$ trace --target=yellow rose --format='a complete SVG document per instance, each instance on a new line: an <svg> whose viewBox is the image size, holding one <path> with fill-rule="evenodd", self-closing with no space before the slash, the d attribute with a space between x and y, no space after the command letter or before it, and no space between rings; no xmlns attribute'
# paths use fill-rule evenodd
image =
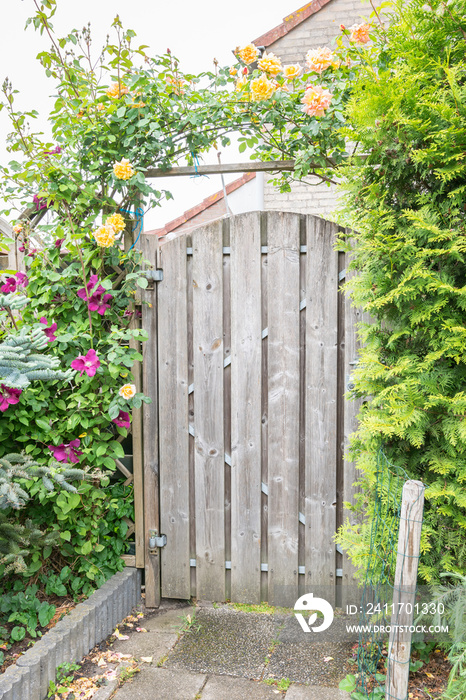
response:
<svg viewBox="0 0 466 700"><path fill-rule="evenodd" d="M116 233L122 232L125 228L125 222L123 217L120 213L115 213L106 218L106 225L110 225L114 228Z"/></svg>
<svg viewBox="0 0 466 700"><path fill-rule="evenodd" d="M15 234L19 234L23 229L23 225L19 224L15 224L17 225L13 226L13 230Z"/></svg>
<svg viewBox="0 0 466 700"><path fill-rule="evenodd" d="M261 74L263 75L251 81L250 87L252 100L257 101L268 99L270 98L276 89L274 83L267 78L265 74Z"/></svg>
<svg viewBox="0 0 466 700"><path fill-rule="evenodd" d="M125 180L129 180L135 173L134 169L128 159L122 158L121 162L116 162L113 166L113 170L114 174L117 179Z"/></svg>
<svg viewBox="0 0 466 700"><path fill-rule="evenodd" d="M120 396L126 399L130 399L134 397L136 393L136 388L134 384L126 384L120 388L119 393Z"/></svg>
<svg viewBox="0 0 466 700"><path fill-rule="evenodd" d="M247 78L246 76L242 76L236 81L235 86L235 90L238 91L242 90L242 89L248 82Z"/></svg>
<svg viewBox="0 0 466 700"><path fill-rule="evenodd" d="M288 80L292 80L300 76L302 72L302 67L298 64L291 64L283 67L283 73L284 77Z"/></svg>
<svg viewBox="0 0 466 700"><path fill-rule="evenodd" d="M120 83L114 82L106 91L107 96L114 98L119 98L130 91L128 89L124 84Z"/></svg>
<svg viewBox="0 0 466 700"><path fill-rule="evenodd" d="M115 228L111 225L107 223L107 224L100 227L93 233L93 235L97 243L101 247L109 247L113 245L115 241Z"/></svg>
<svg viewBox="0 0 466 700"><path fill-rule="evenodd" d="M238 49L237 54L246 65L253 63L257 58L259 54L259 51L256 46L252 43L251 43L240 49Z"/></svg>
<svg viewBox="0 0 466 700"><path fill-rule="evenodd" d="M238 71L237 70L235 67L230 67L229 72L230 76L236 76Z"/></svg>
<svg viewBox="0 0 466 700"><path fill-rule="evenodd" d="M282 67L280 59L272 53L268 54L265 52L262 57L258 62L258 68L263 71L275 77L282 69Z"/></svg>

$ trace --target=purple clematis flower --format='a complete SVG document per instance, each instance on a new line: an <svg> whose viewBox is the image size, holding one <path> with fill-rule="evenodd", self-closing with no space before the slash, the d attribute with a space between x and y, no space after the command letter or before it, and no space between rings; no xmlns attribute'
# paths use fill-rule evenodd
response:
<svg viewBox="0 0 466 700"><path fill-rule="evenodd" d="M8 294L13 292L16 291L17 285L17 281L15 277L8 277L5 283L0 287L0 291L3 293Z"/></svg>
<svg viewBox="0 0 466 700"><path fill-rule="evenodd" d="M34 203L36 207L36 211L39 211L45 208L46 210L47 206L47 199L43 197L39 197L35 194L33 198L33 203Z"/></svg>
<svg viewBox="0 0 466 700"><path fill-rule="evenodd" d="M87 290L87 294L89 298L88 304L90 311L97 311L100 315L104 315L105 311L111 306L107 302L112 298L112 294L105 294L106 291L102 285L98 284L98 279L97 275L91 275L89 283L87 283L85 289L84 287L78 290L77 295L84 300L86 299L86 288ZM97 285L98 285L94 290L91 295L91 290Z"/></svg>
<svg viewBox="0 0 466 700"><path fill-rule="evenodd" d="M52 342L56 340L56 335L55 337L54 333L57 329L57 325L56 323L52 323L52 324L44 329L44 332L48 339L48 342ZM39 321L41 323L47 326L48 323L46 318L45 317L41 317Z"/></svg>
<svg viewBox="0 0 466 700"><path fill-rule="evenodd" d="M122 410L120 410L118 417L114 418L113 422L117 424L118 426L130 429L130 418L129 413Z"/></svg>
<svg viewBox="0 0 466 700"><path fill-rule="evenodd" d="M60 238L55 241L55 248L56 248L60 249L63 242L64 242L65 238Z"/></svg>
<svg viewBox="0 0 466 700"><path fill-rule="evenodd" d="M44 155L48 155L59 154L61 153L62 149L60 146L56 146L55 149L54 149L50 151L46 151L45 150Z"/></svg>
<svg viewBox="0 0 466 700"><path fill-rule="evenodd" d="M110 308L110 304L106 302L113 298L111 294L105 294L105 290L100 284L90 297L89 300L89 309L92 311L97 311L100 315L104 315L106 310Z"/></svg>
<svg viewBox="0 0 466 700"><path fill-rule="evenodd" d="M22 392L22 390L6 386L2 384L0 386L0 411L3 412L7 410L10 405L19 403L19 398Z"/></svg>
<svg viewBox="0 0 466 700"><path fill-rule="evenodd" d="M55 459L60 462L64 462L79 463L79 456L83 453L78 448L80 444L80 439L74 439L70 443L66 444L63 443L57 446L49 445L48 447L52 452Z"/></svg>
<svg viewBox="0 0 466 700"><path fill-rule="evenodd" d="M17 285L19 286L26 287L28 284L28 278L26 274L22 272L18 272L16 273Z"/></svg>
<svg viewBox="0 0 466 700"><path fill-rule="evenodd" d="M0 287L0 292L7 294L10 293L15 292L20 286L25 287L28 285L28 279L26 274L22 272L18 272L14 277L8 277L5 284Z"/></svg>
<svg viewBox="0 0 466 700"><path fill-rule="evenodd" d="M78 290L77 293L78 297L79 297L84 300L87 298L85 296L90 295L91 289L92 289L96 286L98 282L98 278L97 275L93 274L92 276L91 274L89 281L86 285L84 289L84 287ZM87 291L87 295L86 294L86 289Z"/></svg>
<svg viewBox="0 0 466 700"><path fill-rule="evenodd" d="M71 362L71 367L79 372L82 377L84 371L89 377L93 377L96 373L97 369L100 365L100 362L94 349L90 349L85 356L80 354L76 359Z"/></svg>

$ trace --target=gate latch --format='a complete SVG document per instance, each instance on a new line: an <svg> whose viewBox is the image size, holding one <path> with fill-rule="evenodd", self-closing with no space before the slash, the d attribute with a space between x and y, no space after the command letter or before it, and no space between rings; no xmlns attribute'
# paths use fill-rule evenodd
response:
<svg viewBox="0 0 466 700"><path fill-rule="evenodd" d="M167 543L167 537L164 533L159 535L157 530L149 530L149 554L156 554L158 548L164 547Z"/></svg>

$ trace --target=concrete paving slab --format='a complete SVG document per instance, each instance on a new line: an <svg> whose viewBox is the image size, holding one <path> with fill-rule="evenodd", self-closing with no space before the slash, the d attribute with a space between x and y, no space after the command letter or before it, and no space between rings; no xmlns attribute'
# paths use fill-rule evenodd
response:
<svg viewBox="0 0 466 700"><path fill-rule="evenodd" d="M292 684L286 693L285 700L350 700L350 695L347 693L338 689L319 686L305 686Z"/></svg>
<svg viewBox="0 0 466 700"><path fill-rule="evenodd" d="M227 676L210 676L201 695L201 700L218 700L222 699L235 700L277 700L277 694L272 688L265 685L259 681L249 680L242 678Z"/></svg>
<svg viewBox="0 0 466 700"><path fill-rule="evenodd" d="M129 640L117 640L112 646L113 650L124 654L130 653L136 658L151 656L153 657L153 662L156 663L167 655L177 642L178 638L178 634L172 634L152 632L142 633L132 632L129 636Z"/></svg>
<svg viewBox="0 0 466 700"><path fill-rule="evenodd" d="M349 671L347 667L347 660L351 657L353 645L357 643L357 635L351 635L346 632L347 619L336 617L330 628L321 633L312 632L304 633L295 617L291 615L274 615L275 626L275 637L278 642L273 650L267 670L267 677L286 678L293 682L327 686L337 686Z"/></svg>
<svg viewBox="0 0 466 700"><path fill-rule="evenodd" d="M196 696L201 690L207 677L201 674L195 674L179 670L173 671L152 666L135 676L133 680L128 682L119 689L114 696L114 700L194 700Z"/></svg>
<svg viewBox="0 0 466 700"><path fill-rule="evenodd" d="M150 632L178 634L183 628L185 624L183 619L188 615L194 616L195 610L194 606L186 605L184 606L158 613L152 616L146 617L141 621L141 625Z"/></svg>
<svg viewBox="0 0 466 700"><path fill-rule="evenodd" d="M265 669L265 660L269 652L274 633L274 624L272 616L248 613L221 608L217 609L204 608L197 611L194 625L182 636L166 663L166 668L184 668L194 671L224 675L232 675L260 679Z"/></svg>

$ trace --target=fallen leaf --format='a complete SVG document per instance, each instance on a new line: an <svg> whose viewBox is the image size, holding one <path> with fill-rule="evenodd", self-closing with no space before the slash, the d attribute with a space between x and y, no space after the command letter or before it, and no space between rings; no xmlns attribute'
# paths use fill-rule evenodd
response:
<svg viewBox="0 0 466 700"><path fill-rule="evenodd" d="M106 661L102 658L99 658L97 665L100 667L106 667L107 665Z"/></svg>
<svg viewBox="0 0 466 700"><path fill-rule="evenodd" d="M136 630L138 632L146 633L147 631L147 629L141 627L137 627Z"/></svg>
<svg viewBox="0 0 466 700"><path fill-rule="evenodd" d="M113 634L118 640L128 640L130 636L126 635L122 635L119 631L117 628Z"/></svg>
<svg viewBox="0 0 466 700"><path fill-rule="evenodd" d="M141 657L141 661L142 661L146 663L152 663L153 659L153 657Z"/></svg>
<svg viewBox="0 0 466 700"><path fill-rule="evenodd" d="M324 657L324 662L328 662L334 659L332 658L334 657L327 656L329 657Z"/></svg>

